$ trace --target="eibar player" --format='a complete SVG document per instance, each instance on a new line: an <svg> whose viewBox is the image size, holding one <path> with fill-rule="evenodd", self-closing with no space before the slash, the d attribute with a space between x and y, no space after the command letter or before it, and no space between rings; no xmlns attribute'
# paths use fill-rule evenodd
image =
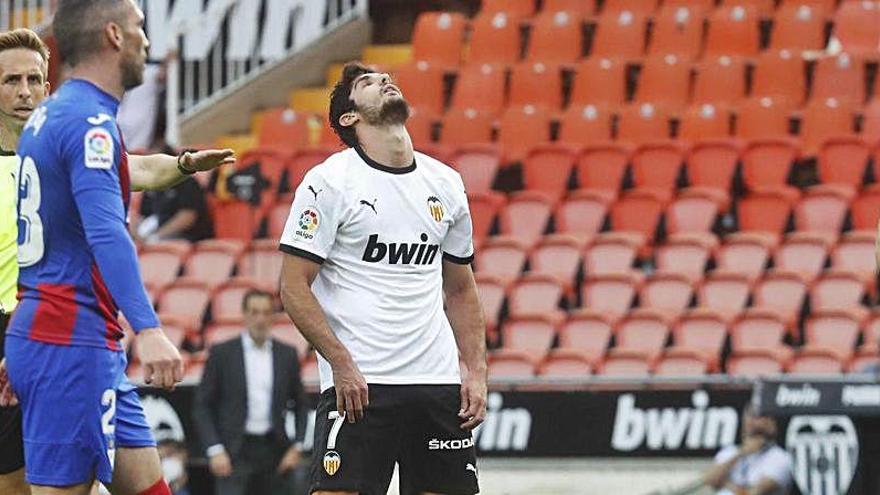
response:
<svg viewBox="0 0 880 495"><path fill-rule="evenodd" d="M471 430L485 419L487 371L484 322L470 263L473 257L471 220L463 181L453 169L428 156L415 152L405 126L410 107L387 74L378 73L358 64L348 64L331 94L330 124L348 148L313 168L299 185L281 241L284 256L281 279L281 298L291 319L319 353L321 396L317 411L311 481L312 494L385 494L397 461L402 494L473 494L478 492L477 468ZM467 371L463 380L460 376L459 355Z"/></svg>
<svg viewBox="0 0 880 495"><path fill-rule="evenodd" d="M114 116L123 92L141 82L148 43L143 30L143 15L132 0L60 0L52 23L61 55L70 68L70 78L56 94L32 112L19 139L18 208L19 228L20 303L9 325L6 347L9 381L22 407L26 477L34 494L87 494L95 477L107 485L115 495L163 495L171 493L163 479L154 442L133 386L124 378L125 356L118 341L122 334L116 315L121 309L137 333L146 382L169 388L181 379L182 369L179 353L165 337L143 289L133 245L127 232L125 218L130 189L129 174L137 177L140 188L168 186L196 168L197 157L184 154L179 160L161 155L132 161L132 170ZM216 165L230 159L229 152L218 152L200 165Z"/></svg>

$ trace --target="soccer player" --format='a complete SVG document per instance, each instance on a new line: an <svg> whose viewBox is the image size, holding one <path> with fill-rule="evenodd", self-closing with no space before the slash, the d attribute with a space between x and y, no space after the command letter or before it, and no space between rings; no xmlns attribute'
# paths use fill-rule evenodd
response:
<svg viewBox="0 0 880 495"><path fill-rule="evenodd" d="M292 320L318 352L321 395L317 411L311 491L318 494L384 494L388 488L395 462L399 463L401 494L473 494L478 492L476 460L471 430L484 420L487 394L485 330L471 263L473 255L471 218L462 179L453 169L428 156L415 152L405 126L410 107L387 74L378 73L358 64L348 64L331 94L330 125L349 148L332 156L308 173L297 190L279 249L285 252L281 280L282 301ZM460 378L460 357L468 373Z"/></svg>
<svg viewBox="0 0 880 495"><path fill-rule="evenodd" d="M144 291L133 246L125 222L131 180L139 188L168 187L195 171L216 167L231 160L231 151L187 153L177 157L158 155L131 160L131 167L114 118L123 91L140 83L148 44L143 28L143 15L132 0L61 0L52 24L62 57L69 66L71 78L56 94L30 114L19 142L18 207L21 302L10 323L6 345L9 381L21 400L27 479L34 494L86 494L97 476L115 494L165 495L170 493L162 475L156 448L134 388L125 378L125 356L118 341L122 334L116 315L121 309L138 334L138 345L145 368L145 381L170 389L182 376L181 356L164 335Z"/></svg>

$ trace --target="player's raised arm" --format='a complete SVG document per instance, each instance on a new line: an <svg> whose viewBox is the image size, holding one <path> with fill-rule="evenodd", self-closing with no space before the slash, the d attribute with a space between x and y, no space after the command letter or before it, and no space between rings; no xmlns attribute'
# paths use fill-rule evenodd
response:
<svg viewBox="0 0 880 495"><path fill-rule="evenodd" d="M191 175L198 172L209 171L221 166L235 163L234 150L226 149L196 151L183 151L178 157L165 154L141 155L129 155L130 176L132 189L136 191L151 190L160 190L172 187Z"/></svg>

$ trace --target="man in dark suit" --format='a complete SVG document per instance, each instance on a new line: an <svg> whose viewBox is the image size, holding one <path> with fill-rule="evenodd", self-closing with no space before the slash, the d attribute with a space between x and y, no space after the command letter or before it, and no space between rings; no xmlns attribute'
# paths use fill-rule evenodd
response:
<svg viewBox="0 0 880 495"><path fill-rule="evenodd" d="M242 304L246 330L240 337L215 345L211 350L195 399L194 418L214 476L217 495L276 494L290 494L292 490L289 474L301 461L301 441L304 435L307 414L296 349L270 338L270 323L276 309L272 295L256 289L245 294ZM285 430L285 413L292 408L296 414L296 436L289 440Z"/></svg>

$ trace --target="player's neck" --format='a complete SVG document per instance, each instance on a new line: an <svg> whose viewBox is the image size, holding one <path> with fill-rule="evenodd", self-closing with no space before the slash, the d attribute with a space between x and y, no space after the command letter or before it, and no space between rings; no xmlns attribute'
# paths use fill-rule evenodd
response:
<svg viewBox="0 0 880 495"><path fill-rule="evenodd" d="M98 60L88 60L81 63L71 69L68 75L71 78L81 79L90 82L105 92L113 96L120 101L125 91L118 71L108 70L106 62L102 62Z"/></svg>
<svg viewBox="0 0 880 495"><path fill-rule="evenodd" d="M22 124L7 117L0 117L0 148L4 151L16 151L18 140L23 128Z"/></svg>
<svg viewBox="0 0 880 495"><path fill-rule="evenodd" d="M361 148L370 158L379 163L391 167L407 167L411 165L414 159L413 146L409 135L404 125L400 124L380 127L365 125L358 128L358 136Z"/></svg>

